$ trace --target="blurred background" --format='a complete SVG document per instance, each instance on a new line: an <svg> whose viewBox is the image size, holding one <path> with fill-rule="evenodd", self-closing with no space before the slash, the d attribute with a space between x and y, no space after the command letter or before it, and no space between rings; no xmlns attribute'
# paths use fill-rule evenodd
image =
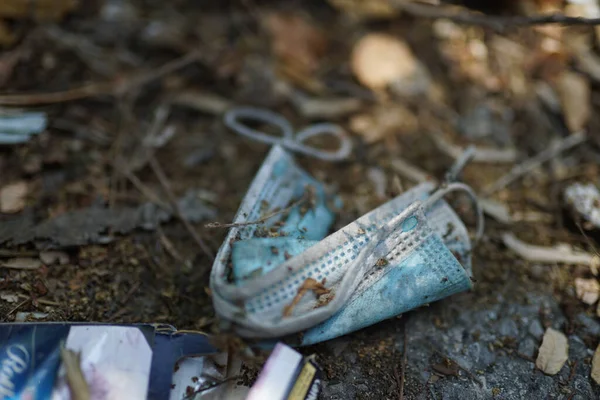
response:
<svg viewBox="0 0 600 400"><path fill-rule="evenodd" d="M207 277L226 230L205 228L206 222L230 222L270 146L241 137L223 127L221 115L233 105L254 105L282 113L297 128L316 122L338 122L351 136L355 149L349 158L338 164L299 156L298 163L344 198L344 208L336 220L337 229L423 180L440 179L467 145L476 146L476 157L462 176L485 200L487 235L474 252L475 289L348 336L305 350L317 354L327 376L323 399L399 398L398 366L405 337L409 346L404 399L538 398L587 399L600 397L600 387L590 378L591 361L599 339L597 261L600 197L597 190L600 156L598 144L600 62L598 25L583 21L600 17L598 2L552 0L423 2L394 0L227 1L3 0L0 4L0 268L0 317L2 321L45 320L170 323L178 328L214 332L215 323ZM569 360L558 374L548 375L535 368L535 359L546 327L562 330L569 338ZM503 175L544 151L548 160L497 184ZM560 250L540 259L521 245ZM251 383L258 369L247 368L245 379ZM312 144L326 148L336 145L316 138ZM566 24L546 24L548 16Z"/></svg>

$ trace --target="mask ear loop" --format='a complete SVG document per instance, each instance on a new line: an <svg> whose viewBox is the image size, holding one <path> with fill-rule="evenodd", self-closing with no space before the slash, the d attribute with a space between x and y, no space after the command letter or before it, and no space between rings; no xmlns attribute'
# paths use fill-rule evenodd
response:
<svg viewBox="0 0 600 400"><path fill-rule="evenodd" d="M459 175L467 164L474 158L476 149L474 145L469 145L464 151L457 159L453 165L445 175L445 182L448 183L456 182Z"/></svg>
<svg viewBox="0 0 600 400"><path fill-rule="evenodd" d="M460 191L465 192L471 200L477 219L475 237L475 244L482 238L484 231L484 217L482 208L476 195L472 189L467 184L456 182L452 183L446 184L433 193L427 200L423 202L423 206L426 210L431 208L435 203L451 192Z"/></svg>

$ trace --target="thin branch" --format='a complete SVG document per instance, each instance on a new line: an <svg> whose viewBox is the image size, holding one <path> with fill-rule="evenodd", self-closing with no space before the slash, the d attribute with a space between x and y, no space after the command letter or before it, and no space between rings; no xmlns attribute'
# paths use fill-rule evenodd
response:
<svg viewBox="0 0 600 400"><path fill-rule="evenodd" d="M118 97L134 89L139 88L163 76L182 68L199 59L199 55L196 51L182 57L166 63L154 70L140 74L139 72L131 74L132 78L128 80L118 80L110 82L100 83L93 83L76 88L62 91L47 93L13 94L0 95L0 105L25 106L60 103L92 97L102 96L106 95Z"/></svg>
<svg viewBox="0 0 600 400"><path fill-rule="evenodd" d="M83 372L81 368L81 352L76 352L72 350L65 348L63 343L61 346L60 352L62 363L65 369L66 377L71 397L75 400L88 400L91 398L90 389Z"/></svg>
<svg viewBox="0 0 600 400"><path fill-rule="evenodd" d="M6 314L6 317L10 316L12 314L18 310L20 308L26 304L26 303L31 302L31 298L29 297L26 299L18 304Z"/></svg>
<svg viewBox="0 0 600 400"><path fill-rule="evenodd" d="M164 211L171 212L171 208L166 204L149 188L134 174L132 172L125 170L123 173L134 186L151 202L155 204L164 210Z"/></svg>
<svg viewBox="0 0 600 400"><path fill-rule="evenodd" d="M124 84L118 85L117 90L118 95L136 88L144 86L151 82L180 69L200 59L200 52L193 51L183 56L168 62L157 68L141 75Z"/></svg>
<svg viewBox="0 0 600 400"><path fill-rule="evenodd" d="M307 278L299 288L296 295L290 304L284 307L283 313L283 317L287 317L291 316L295 307L302 299L307 292L313 291L316 296L319 296L329 294L331 290L327 288L321 283L312 278Z"/></svg>
<svg viewBox="0 0 600 400"><path fill-rule="evenodd" d="M212 251L199 235L190 223L183 215L180 209L175 196L171 188L169 181L162 168L154 156L155 155L150 155L149 164L164 190L173 209L192 237L200 247L204 253L214 260L214 255Z"/></svg>
<svg viewBox="0 0 600 400"><path fill-rule="evenodd" d="M513 167L509 173L503 176L495 182L487 186L482 193L483 197L487 197L504 188L526 174L565 151L570 149L586 141L588 136L583 132L577 132L567 137L555 146L550 147L524 162Z"/></svg>
<svg viewBox="0 0 600 400"><path fill-rule="evenodd" d="M239 227L253 225L257 224L261 224L265 222L271 218L277 215L287 212L296 207L302 204L308 200L308 196L306 194L300 198L300 199L293 203L289 206L283 209L275 211L257 220L237 223L225 223L213 222L205 224L205 228L224 228Z"/></svg>
<svg viewBox="0 0 600 400"><path fill-rule="evenodd" d="M429 5L408 0L396 0L392 3L397 7L414 16L418 17L438 19L443 18L459 23L486 27L498 31L503 31L508 27L519 27L546 24L579 25L600 25L600 18L592 18L572 17L561 14L550 14L526 16L507 16L487 15L471 11L466 11L462 8L458 9L455 7Z"/></svg>

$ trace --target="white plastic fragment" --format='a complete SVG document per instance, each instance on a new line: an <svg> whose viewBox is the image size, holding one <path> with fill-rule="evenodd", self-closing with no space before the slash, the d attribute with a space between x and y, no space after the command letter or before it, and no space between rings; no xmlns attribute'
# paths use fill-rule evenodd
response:
<svg viewBox="0 0 600 400"><path fill-rule="evenodd" d="M46 129L47 123L47 117L45 113L41 112L21 112L4 109L0 109L0 145L5 144L15 144L27 142L32 136L41 132Z"/></svg>
<svg viewBox="0 0 600 400"><path fill-rule="evenodd" d="M587 221L600 229L600 192L596 186L592 184L588 184L574 183L566 188L564 195L565 201Z"/></svg>
<svg viewBox="0 0 600 400"><path fill-rule="evenodd" d="M17 312L15 319L15 322L24 322L28 320L29 319L33 319L37 320L46 318L49 314L48 313L36 312Z"/></svg>
<svg viewBox="0 0 600 400"><path fill-rule="evenodd" d="M16 303L19 299L19 298L16 294L10 293L0 293L0 299L6 302L11 303Z"/></svg>
<svg viewBox="0 0 600 400"><path fill-rule="evenodd" d="M536 360L536 367L548 375L554 375L558 373L568 359L568 338L561 332L548 327L543 337L542 344L539 350L538 356Z"/></svg>
<svg viewBox="0 0 600 400"><path fill-rule="evenodd" d="M600 285L595 278L591 279L577 278L575 280L575 287L577 296L580 300L586 304L591 305L597 302L600 297Z"/></svg>
<svg viewBox="0 0 600 400"><path fill-rule="evenodd" d="M534 262L549 263L563 263L568 264L591 265L593 255L582 251L575 251L568 245L564 244L560 244L550 247L532 245L524 242L515 237L512 233L504 233L502 237L505 246L512 250L523 259Z"/></svg>

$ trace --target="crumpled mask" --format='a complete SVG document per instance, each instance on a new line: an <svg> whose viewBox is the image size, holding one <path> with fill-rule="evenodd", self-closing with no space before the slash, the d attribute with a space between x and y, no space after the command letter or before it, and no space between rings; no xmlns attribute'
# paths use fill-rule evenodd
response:
<svg viewBox="0 0 600 400"><path fill-rule="evenodd" d="M326 193L324 186L299 168L288 153L279 146L274 146L251 186L234 221L237 225L232 228L218 253L212 270L210 283L215 309L220 318L231 323L236 332L242 337L260 339L274 339L300 332L295 341L297 345L309 345L341 336L424 305L472 288L471 277L471 242L464 222L441 197L452 191L464 191L471 197L477 211L479 226L476 236L482 236L483 217L471 188L461 183L449 183L437 189L433 183L423 183L393 199L332 234L327 235L334 219L331 203L340 207L339 199ZM289 212L276 214L264 224L248 224L289 206ZM311 195L310 208L302 204L299 199L308 191Z"/></svg>

